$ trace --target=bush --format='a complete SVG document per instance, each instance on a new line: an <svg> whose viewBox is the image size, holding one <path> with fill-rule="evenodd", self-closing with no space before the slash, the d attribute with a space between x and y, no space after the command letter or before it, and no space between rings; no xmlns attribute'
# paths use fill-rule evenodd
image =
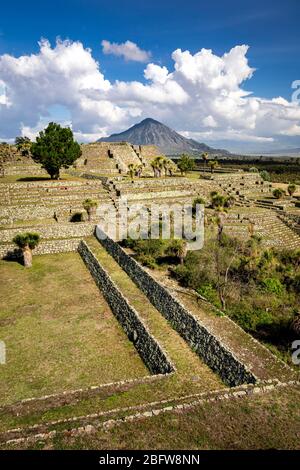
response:
<svg viewBox="0 0 300 470"><path fill-rule="evenodd" d="M140 263L141 263L145 266L150 267L148 268L154 269L158 267L156 261L154 257L150 255L139 255L138 259Z"/></svg>
<svg viewBox="0 0 300 470"><path fill-rule="evenodd" d="M279 279L275 278L266 278L262 280L261 283L265 291L271 293L275 294L280 295L284 292L284 287Z"/></svg>
<svg viewBox="0 0 300 470"><path fill-rule="evenodd" d="M287 189L288 189L288 192L290 196L294 196L293 195L296 191L297 188L295 184L290 184Z"/></svg>
<svg viewBox="0 0 300 470"><path fill-rule="evenodd" d="M228 312L229 316L241 326L245 330L251 332L255 332L259 326L272 324L273 318L271 313L259 308L254 308L250 305L245 303L240 303L240 304L232 306Z"/></svg>
<svg viewBox="0 0 300 470"><path fill-rule="evenodd" d="M139 240L135 241L135 244L133 241L133 248L139 256L140 255L149 255L155 259L163 255L165 247L165 243L163 240L157 239L150 239L148 240Z"/></svg>
<svg viewBox="0 0 300 470"><path fill-rule="evenodd" d="M212 284L208 283L209 284L204 284L200 287L197 290L198 293L216 306L220 308L221 308L221 306L218 294L216 290L213 286Z"/></svg>
<svg viewBox="0 0 300 470"><path fill-rule="evenodd" d="M267 172L269 171L264 170L260 172L260 175L263 180L266 181L270 182L271 181L271 177L269 173Z"/></svg>
<svg viewBox="0 0 300 470"><path fill-rule="evenodd" d="M278 199L284 198L282 197L286 194L285 193L282 189L278 188L277 188L273 190L273 196Z"/></svg>

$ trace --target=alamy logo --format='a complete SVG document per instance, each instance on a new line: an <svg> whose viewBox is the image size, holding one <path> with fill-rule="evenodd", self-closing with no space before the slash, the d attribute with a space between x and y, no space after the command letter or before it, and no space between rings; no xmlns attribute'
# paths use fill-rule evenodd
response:
<svg viewBox="0 0 300 470"><path fill-rule="evenodd" d="M292 355L292 360L293 364L298 365L300 365L300 340L294 340L292 344L292 350L294 350L293 354Z"/></svg>
<svg viewBox="0 0 300 470"><path fill-rule="evenodd" d="M2 365L6 363L6 346L4 342L0 340L0 366L2 363Z"/></svg>
<svg viewBox="0 0 300 470"><path fill-rule="evenodd" d="M138 203L129 205L126 198L120 198L116 205L110 203L99 206L97 210L98 223L97 228L98 237L104 239L108 236L113 239L123 240L129 238L136 240L139 239L182 239L186 241L188 250L198 250L202 248L204 243L204 204L195 204L191 201L183 204L178 203L164 204L150 204L147 207L143 204Z"/></svg>
<svg viewBox="0 0 300 470"><path fill-rule="evenodd" d="M292 94L292 102L300 104L300 80L294 80L291 85L292 89L296 89L295 90Z"/></svg>

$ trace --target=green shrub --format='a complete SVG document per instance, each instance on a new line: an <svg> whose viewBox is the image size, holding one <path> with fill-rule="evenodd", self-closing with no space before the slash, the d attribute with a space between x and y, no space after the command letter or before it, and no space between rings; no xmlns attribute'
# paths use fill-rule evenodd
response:
<svg viewBox="0 0 300 470"><path fill-rule="evenodd" d="M271 181L271 177L269 173L267 172L269 171L264 170L260 172L260 175L263 180L266 181L270 182Z"/></svg>
<svg viewBox="0 0 300 470"><path fill-rule="evenodd" d="M227 313L230 317L240 325L244 330L248 331L255 332L259 326L264 325L270 325L273 321L273 317L271 313L259 308L253 308L251 304L247 304L242 302L240 304L232 306Z"/></svg>
<svg viewBox="0 0 300 470"><path fill-rule="evenodd" d="M261 283L265 291L271 293L275 294L280 295L284 292L284 287L279 279L275 278L266 278L262 280Z"/></svg>
<svg viewBox="0 0 300 470"><path fill-rule="evenodd" d="M150 267L148 268L154 269L158 267L158 266L156 262L154 257L150 255L140 255L138 258L139 262L140 262L145 266Z"/></svg>
<svg viewBox="0 0 300 470"><path fill-rule="evenodd" d="M197 291L200 295L204 297L211 302L216 306L220 308L221 306L218 294L216 290L213 286L212 284L208 283L209 284L204 284L200 287L197 290Z"/></svg>

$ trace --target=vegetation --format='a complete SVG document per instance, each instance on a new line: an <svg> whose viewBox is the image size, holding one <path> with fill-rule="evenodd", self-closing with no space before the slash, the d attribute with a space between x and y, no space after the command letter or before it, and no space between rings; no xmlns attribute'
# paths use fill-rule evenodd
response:
<svg viewBox="0 0 300 470"><path fill-rule="evenodd" d="M32 250L35 249L38 244L40 240L40 236L36 233L27 232L25 233L16 235L13 239L13 242L22 250L24 266L27 267L32 267Z"/></svg>
<svg viewBox="0 0 300 470"><path fill-rule="evenodd" d="M296 191L297 190L297 186L294 184L290 184L287 189L290 196L294 196L293 195Z"/></svg>
<svg viewBox="0 0 300 470"><path fill-rule="evenodd" d="M16 137L15 142L17 148L23 156L29 156L31 152L31 146L32 144L29 138L25 136L24 137L20 136L21 137Z"/></svg>
<svg viewBox="0 0 300 470"><path fill-rule="evenodd" d="M203 152L201 155L201 157L203 161L205 166L207 165L209 158L208 159L208 154L207 152Z"/></svg>
<svg viewBox="0 0 300 470"><path fill-rule="evenodd" d="M136 165L132 163L131 162L128 166L128 172L132 181L133 181L134 177L134 176L141 177L143 169L143 165Z"/></svg>
<svg viewBox="0 0 300 470"><path fill-rule="evenodd" d="M274 249L262 249L261 239L249 231L249 239L244 241L226 236L223 232L223 228L226 212L218 206L214 219L217 226L217 236L207 240L203 249L199 251L186 252L186 246L179 240L128 240L124 242L125 246L132 248L138 261L147 266L154 269L160 266L169 267L171 273L183 286L191 288L214 304L217 308L221 309L244 329L267 344L285 360L290 361L289 348L300 328L300 250L292 251L278 251Z"/></svg>
<svg viewBox="0 0 300 470"><path fill-rule="evenodd" d="M154 177L161 177L164 164L164 157L160 156L158 156L151 162L151 166L152 168L154 173Z"/></svg>
<svg viewBox="0 0 300 470"><path fill-rule="evenodd" d="M222 164L222 168L230 168L248 171L254 166L258 169L261 177L266 181L271 181L277 183L284 183L288 184L293 183L300 186L300 158L280 159L279 157L269 158L269 159L261 157L256 158L254 157L250 162L242 158L239 160L227 158L225 159L218 158L219 163Z"/></svg>
<svg viewBox="0 0 300 470"><path fill-rule="evenodd" d="M260 173L261 178L265 181L269 181L269 182L271 181L271 177L268 171L264 170L263 169Z"/></svg>
<svg viewBox="0 0 300 470"><path fill-rule="evenodd" d="M210 160L208 163L209 166L211 170L211 173L213 173L216 168L220 166L219 165L218 161L214 160Z"/></svg>
<svg viewBox="0 0 300 470"><path fill-rule="evenodd" d="M170 449L175 451L179 449L202 450L260 450L281 449L290 450L299 448L299 442L298 438L300 397L299 386L289 386L274 390L268 393L251 395L244 398L240 401L234 400L215 400L212 407L212 402L205 402L180 413L163 413L157 416L131 421L120 421L118 426L97 430L92 434L83 434L73 438L67 431L60 439L56 438L35 444L35 449L91 449L98 450L117 449L123 451L127 449L141 450L146 449ZM21 447L26 448L33 446L25 442Z"/></svg>
<svg viewBox="0 0 300 470"><path fill-rule="evenodd" d="M218 238L209 240L201 251L188 253L184 265L173 269L174 276L185 286L193 288L200 294L206 297L217 307L221 308L243 328L261 340L272 345L281 353L283 357L290 361L289 348L299 325L300 297L300 250L281 252L274 249L266 250L262 249L260 239L255 236L250 237L248 241L244 242L228 237L222 233Z"/></svg>
<svg viewBox="0 0 300 470"><path fill-rule="evenodd" d="M1 339L9 343L9 360L5 367L0 367L0 393L2 404L25 398L54 393L131 378L141 377L147 374L147 370L133 345L128 340L122 328L112 313L77 253L59 253L59 254L36 256L33 267L26 271L17 263L0 261L1 272L6 282L0 283L0 301L3 306L0 313Z"/></svg>
<svg viewBox="0 0 300 470"><path fill-rule="evenodd" d="M61 168L69 168L81 155L81 150L79 144L74 141L72 130L69 128L63 128L58 124L51 122L45 130L40 132L35 143L32 144L31 149L32 157L34 161L41 164L51 177L51 179L59 179Z"/></svg>
<svg viewBox="0 0 300 470"><path fill-rule="evenodd" d="M88 216L88 220L91 221L92 218L95 214L96 210L98 206L98 201L88 198L83 201L83 207L86 211Z"/></svg>
<svg viewBox="0 0 300 470"><path fill-rule="evenodd" d="M177 165L182 175L186 174L186 172L191 171L195 168L195 162L193 158L188 155L184 154L182 154L177 163Z"/></svg>
<svg viewBox="0 0 300 470"><path fill-rule="evenodd" d="M151 165L152 168L154 173L154 177L161 177L162 175L162 171L164 170L166 177L167 175L172 176L176 171L176 166L171 159L161 156L157 156L152 160Z"/></svg>
<svg viewBox="0 0 300 470"><path fill-rule="evenodd" d="M273 190L273 196L277 199L282 199L284 197L285 193L285 191L279 188L277 188Z"/></svg>

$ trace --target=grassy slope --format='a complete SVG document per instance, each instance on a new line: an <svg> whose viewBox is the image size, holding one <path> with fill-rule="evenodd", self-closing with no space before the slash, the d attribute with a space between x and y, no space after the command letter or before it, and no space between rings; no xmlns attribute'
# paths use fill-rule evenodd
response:
<svg viewBox="0 0 300 470"><path fill-rule="evenodd" d="M256 395L240 400L202 404L186 412L177 413L171 412L154 417L132 422L122 423L108 430L101 430L93 434L78 437L58 436L52 441L36 443L32 448L57 449L206 449L300 449L300 388L292 387L288 389L280 389L264 395Z"/></svg>
<svg viewBox="0 0 300 470"><path fill-rule="evenodd" d="M0 367L0 394L2 403L16 400L75 388L148 375L148 371L145 367L92 280L79 255L72 253L68 254L34 256L33 268L27 269L17 263L0 261L1 278L6 280L0 284L0 338L6 342L7 352L7 364Z"/></svg>

